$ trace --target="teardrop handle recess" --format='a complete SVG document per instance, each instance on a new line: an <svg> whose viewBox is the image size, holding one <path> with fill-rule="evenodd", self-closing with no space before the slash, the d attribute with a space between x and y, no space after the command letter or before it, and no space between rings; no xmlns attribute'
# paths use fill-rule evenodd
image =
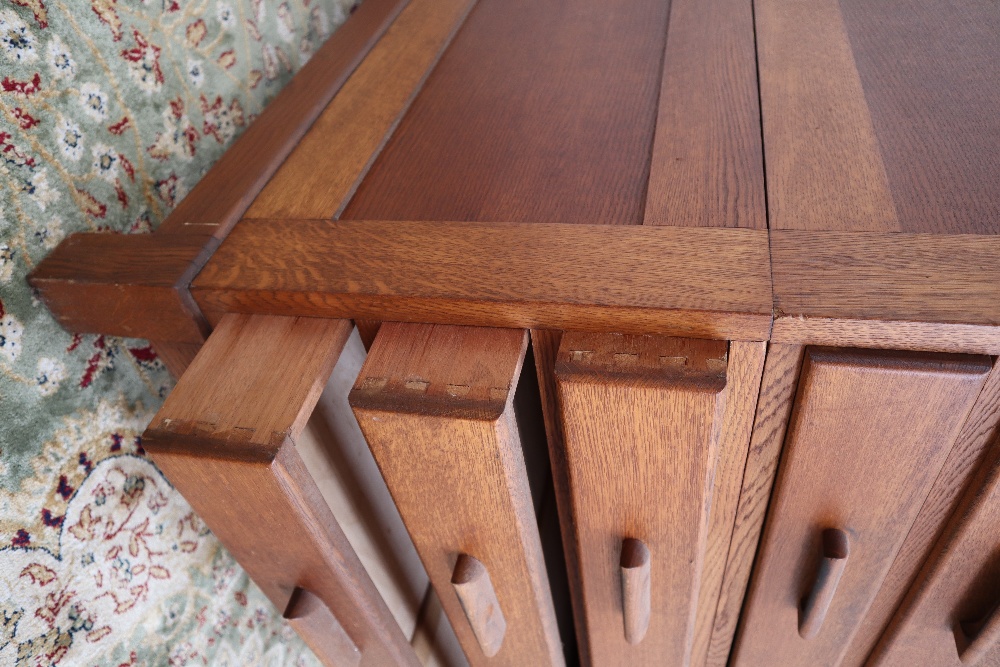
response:
<svg viewBox="0 0 1000 667"><path fill-rule="evenodd" d="M987 653L1000 642L1000 604L983 620L975 623L960 623L956 637L958 653L960 661L963 665L977 665Z"/></svg>
<svg viewBox="0 0 1000 667"><path fill-rule="evenodd" d="M492 657L499 652L506 632L506 622L486 567L474 557L460 553L454 570L451 582L477 640L485 656Z"/></svg>
<svg viewBox="0 0 1000 667"><path fill-rule="evenodd" d="M627 538L623 540L620 562L623 600L624 630L626 641L631 644L638 644L645 637L650 621L650 585L650 552L644 543L637 539Z"/></svg>
<svg viewBox="0 0 1000 667"><path fill-rule="evenodd" d="M848 534L843 530L831 528L822 532L822 557L816 579L810 592L803 602L799 612L799 634L804 639L812 639L819 633L829 609L847 563L850 550Z"/></svg>

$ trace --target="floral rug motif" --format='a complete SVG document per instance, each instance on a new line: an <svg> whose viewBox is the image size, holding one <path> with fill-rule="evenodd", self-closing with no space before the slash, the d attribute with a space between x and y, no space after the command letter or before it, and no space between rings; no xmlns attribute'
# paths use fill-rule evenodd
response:
<svg viewBox="0 0 1000 667"><path fill-rule="evenodd" d="M316 660L143 452L139 436L172 385L168 374L148 342L70 333L61 329L24 281L27 274L66 235L73 232L150 233L348 14L352 0L0 0L0 666L99 665L316 665Z"/></svg>

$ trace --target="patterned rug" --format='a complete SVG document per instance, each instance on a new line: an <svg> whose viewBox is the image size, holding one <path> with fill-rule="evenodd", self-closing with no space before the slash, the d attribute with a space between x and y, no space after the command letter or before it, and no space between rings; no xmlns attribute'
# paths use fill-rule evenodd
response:
<svg viewBox="0 0 1000 667"><path fill-rule="evenodd" d="M82 230L148 234L348 14L352 0L0 0L0 665L173 665L315 665L315 659L145 455L138 437L170 388L170 377L147 342L63 332L25 283L25 275L67 234Z"/></svg>

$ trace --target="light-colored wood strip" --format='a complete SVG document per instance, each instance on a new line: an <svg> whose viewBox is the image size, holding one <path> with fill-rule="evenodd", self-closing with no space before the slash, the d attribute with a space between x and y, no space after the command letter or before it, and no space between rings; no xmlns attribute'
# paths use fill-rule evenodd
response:
<svg viewBox="0 0 1000 667"><path fill-rule="evenodd" d="M766 342L733 342L729 344L728 355L726 405L715 475L710 518L699 597L691 664L700 666L705 663L721 593L747 460L754 418L765 360Z"/></svg>
<svg viewBox="0 0 1000 667"><path fill-rule="evenodd" d="M980 469L1000 429L1000 368L995 363L946 461L886 577L883 585L866 615L866 620L852 642L843 662L845 666L864 664L902 601L921 567L927 560L934 545L945 531L947 521L955 512L963 492Z"/></svg>
<svg viewBox="0 0 1000 667"><path fill-rule="evenodd" d="M766 158L770 229L786 229L893 232L901 230L876 135L837 0L763 0L754 4L759 62L761 107Z"/></svg>
<svg viewBox="0 0 1000 667"><path fill-rule="evenodd" d="M645 225L673 225L677 226L767 228L752 6L740 0L674 0L671 4L658 113L644 216Z"/></svg>
<svg viewBox="0 0 1000 667"><path fill-rule="evenodd" d="M723 667L728 664L730 653L761 532L795 395L803 353L802 346L786 345L770 345L767 352L748 453L734 526L728 549L728 555L705 664L710 667Z"/></svg>
<svg viewBox="0 0 1000 667"><path fill-rule="evenodd" d="M296 449L295 440L299 438L352 328L349 321L243 316L231 316L224 319L195 358L143 435L143 444L155 462L279 610L286 609L294 589L303 588L318 598L342 627L350 641L361 650L361 665L418 665L416 657L337 522ZM304 638L327 666L343 664L340 648L334 653L315 617L306 623Z"/></svg>
<svg viewBox="0 0 1000 667"><path fill-rule="evenodd" d="M235 141L191 191L177 206L157 230L156 234L176 234L222 238L229 232L338 92L349 95L342 87L406 4L407 0L366 0L318 50L242 135Z"/></svg>
<svg viewBox="0 0 1000 667"><path fill-rule="evenodd" d="M325 109L302 140L246 212L247 218L332 218L339 214L406 109L472 6L474 0L410 0L407 6Z"/></svg>
<svg viewBox="0 0 1000 667"><path fill-rule="evenodd" d="M349 400L448 617L471 665L564 665L512 399L528 344L526 331L388 323L382 325ZM452 586L452 574L461 553L473 555L487 569L508 627L502 645L494 657L486 658Z"/></svg>
<svg viewBox="0 0 1000 667"><path fill-rule="evenodd" d="M349 338L305 428L296 440L296 450L403 633L407 638L413 635L420 607L427 593L429 583L422 564L348 403L348 395L367 355L356 331Z"/></svg>
<svg viewBox="0 0 1000 667"><path fill-rule="evenodd" d="M563 336L555 368L571 500L571 514L561 517L576 523L577 541L567 547L575 551L582 576L582 594L586 616L586 635L579 640L586 642L594 665L689 664L711 501L711 487L726 404L727 344L721 341L566 332ZM623 606L619 568L621 545L626 538L640 540L649 548L651 589L649 629L641 643L630 644L622 630Z"/></svg>
<svg viewBox="0 0 1000 667"><path fill-rule="evenodd" d="M839 665L914 521L963 424L991 367L990 358L982 356L808 348L776 485L735 648L733 667L755 667L778 664L790 667L822 664ZM797 633L799 605L817 570L821 532L834 527L849 533L852 554L817 637L806 640Z"/></svg>
<svg viewBox="0 0 1000 667"><path fill-rule="evenodd" d="M968 235L946 236L901 233L887 234L774 230L770 236L774 292L775 318L773 340L780 342L990 353L1000 353L1000 269L995 259L1000 253L1000 238Z"/></svg>
<svg viewBox="0 0 1000 667"><path fill-rule="evenodd" d="M971 664L983 666L996 664L1000 658L1000 644L990 643L988 634L994 627L1000 587L1000 564L997 560L997 530L1000 525L1000 447L993 445L986 462L965 494L959 508L894 618L866 665L873 667L907 667L918 664L946 667L960 667Z"/></svg>
<svg viewBox="0 0 1000 667"><path fill-rule="evenodd" d="M211 320L226 311L258 312L454 324L670 334L736 340L767 340L772 311L767 234L763 230L682 228L638 225L625 227L562 224L426 222L245 220L233 231L195 281L194 296Z"/></svg>

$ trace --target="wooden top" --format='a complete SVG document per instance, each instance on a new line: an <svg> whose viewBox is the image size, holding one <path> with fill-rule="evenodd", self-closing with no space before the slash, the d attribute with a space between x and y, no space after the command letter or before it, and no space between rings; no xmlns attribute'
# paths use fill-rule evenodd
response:
<svg viewBox="0 0 1000 667"><path fill-rule="evenodd" d="M546 222L606 224L640 224L656 113L669 3L656 0L578 0L571 3L530 0L479 0L343 214L343 219Z"/></svg>
<svg viewBox="0 0 1000 667"><path fill-rule="evenodd" d="M914 0L763 0L756 5L761 91L771 229L988 234L1000 233L1000 96L1000 6L991 0L931 3Z"/></svg>

